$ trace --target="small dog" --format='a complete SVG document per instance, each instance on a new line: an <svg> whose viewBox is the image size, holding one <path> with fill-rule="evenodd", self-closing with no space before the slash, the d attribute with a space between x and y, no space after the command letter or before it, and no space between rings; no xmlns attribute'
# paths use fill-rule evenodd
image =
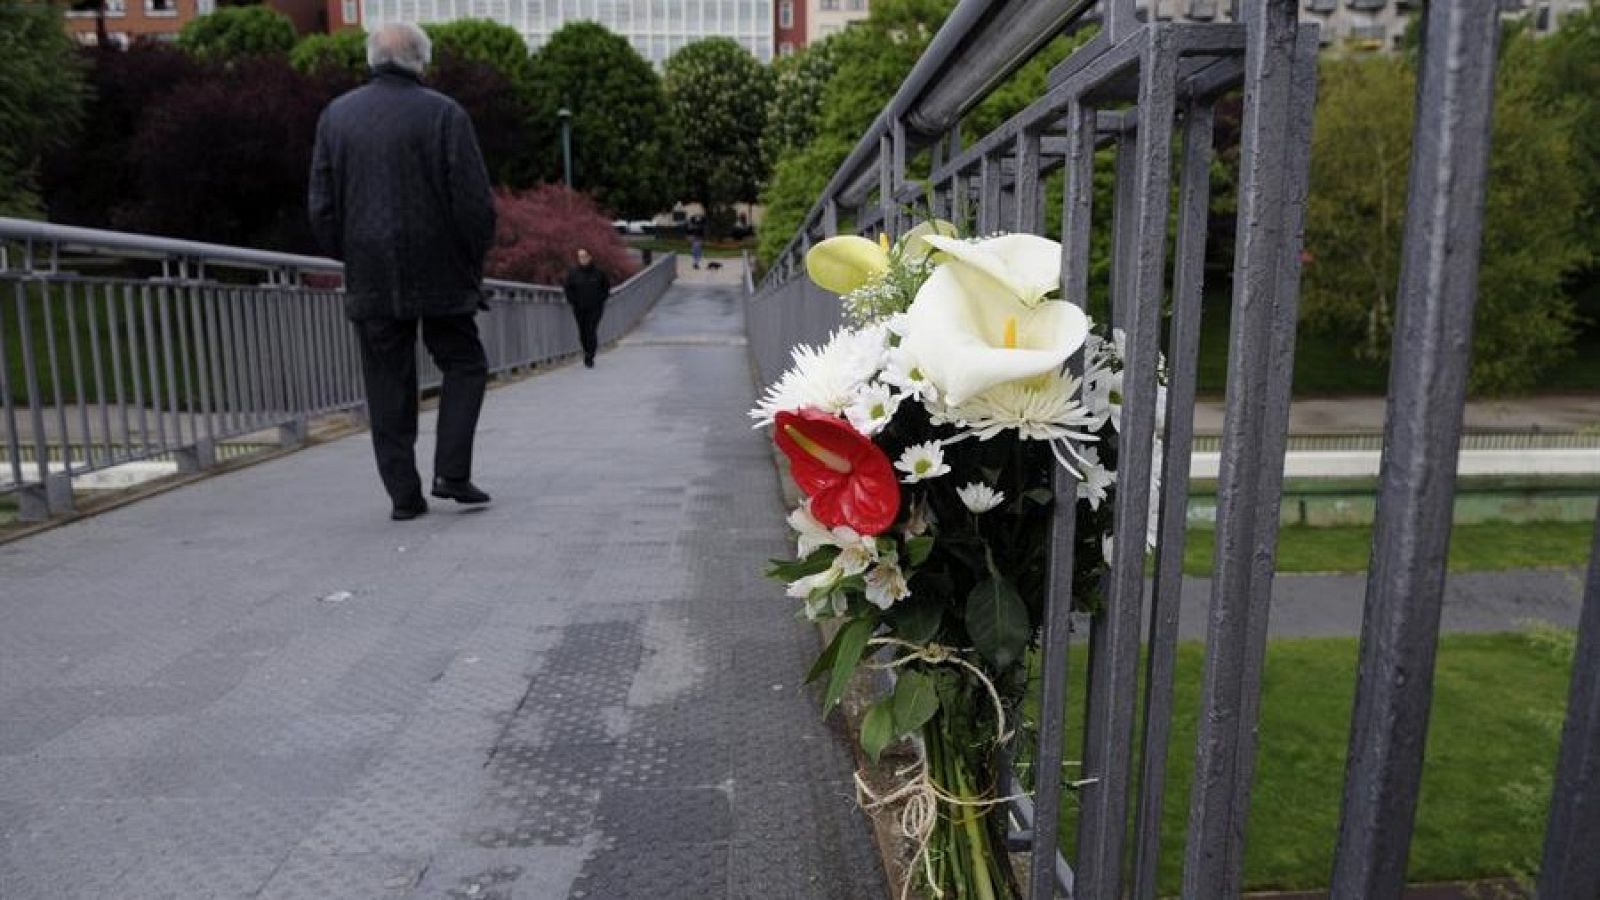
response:
<svg viewBox="0 0 1600 900"><path fill-rule="evenodd" d="M722 263L715 261L708 261L705 266L709 269L718 269L722 268Z"/></svg>

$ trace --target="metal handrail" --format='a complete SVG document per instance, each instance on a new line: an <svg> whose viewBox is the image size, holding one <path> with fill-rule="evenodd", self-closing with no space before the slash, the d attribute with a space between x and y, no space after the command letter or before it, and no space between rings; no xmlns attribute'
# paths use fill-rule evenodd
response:
<svg viewBox="0 0 1600 900"><path fill-rule="evenodd" d="M337 260L220 245L0 218L0 494L16 495L22 519L37 520L73 510L73 477L138 460L175 459L180 471L199 471L230 455L219 444L274 431L280 443L299 444L312 417L360 409L364 403L359 349L344 314L343 292L307 278L342 273ZM489 279L478 323L491 374L504 374L573 357L580 351L577 329L559 287ZM637 323L675 279L676 259L670 253L616 287L599 335L604 343L616 340ZM85 256L163 261L161 277L84 275L70 267ZM427 390L443 379L429 355L418 351L418 383ZM215 280L207 268L265 273L259 284Z"/></svg>

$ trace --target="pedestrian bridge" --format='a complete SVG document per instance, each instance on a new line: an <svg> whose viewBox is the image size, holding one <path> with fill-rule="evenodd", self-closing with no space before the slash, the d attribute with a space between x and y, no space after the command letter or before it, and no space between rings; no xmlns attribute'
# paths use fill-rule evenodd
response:
<svg viewBox="0 0 1600 900"><path fill-rule="evenodd" d="M880 898L885 878L850 784L853 754L798 683L819 646L759 573L764 560L791 550L768 444L744 414L755 398L743 334L742 282L676 270L668 258L624 287L597 369L566 363L559 326L541 358L498 356L509 377L485 401L474 477L496 497L488 509L442 505L416 522L392 524L365 435L322 440L315 422L355 386L347 369L258 369L327 379L305 422L214 409L218 447L248 429L286 429L302 450L207 478L0 547L0 897L799 897ZM74 464L141 445L165 411L167 436L207 435L208 409L145 407L142 426L113 414L107 452L99 408L36 416L74 436ZM109 310L131 301L139 327L177 329L177 315L206 317L226 304L268 317L287 299L260 288L206 288L194 295L198 311L161 284L148 293L111 287ZM68 280L78 320L106 300L99 282ZM330 315L277 334L340 342ZM500 294L491 324L536 311L506 308L542 299ZM519 334L491 327L489 346L515 346Z"/></svg>

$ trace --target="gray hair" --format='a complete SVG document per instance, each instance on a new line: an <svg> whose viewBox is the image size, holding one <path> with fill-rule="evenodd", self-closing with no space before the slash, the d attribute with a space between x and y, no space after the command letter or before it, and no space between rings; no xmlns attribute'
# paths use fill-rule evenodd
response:
<svg viewBox="0 0 1600 900"><path fill-rule="evenodd" d="M370 67L375 68L387 64L395 65L419 76L431 60L431 40L421 28L411 23L390 23L382 26L367 37L367 59Z"/></svg>

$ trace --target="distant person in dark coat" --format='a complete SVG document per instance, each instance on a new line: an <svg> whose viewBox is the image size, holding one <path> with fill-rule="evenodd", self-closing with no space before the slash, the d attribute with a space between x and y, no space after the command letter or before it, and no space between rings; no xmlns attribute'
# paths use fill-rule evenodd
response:
<svg viewBox="0 0 1600 900"><path fill-rule="evenodd" d="M423 86L419 79L431 56L431 41L417 26L391 23L370 34L366 45L372 81L334 100L321 116L316 133L308 203L312 226L326 252L345 262L345 308L357 331L362 356L369 418L379 473L393 503L392 518L407 521L428 511L414 457L418 414L417 331L443 375L431 494L463 503L485 503L491 498L471 483L474 436L487 382L487 362L474 317L483 302L483 263L495 232L495 214L488 174L468 115L452 100Z"/></svg>
<svg viewBox="0 0 1600 900"><path fill-rule="evenodd" d="M592 257L588 250L580 248L576 251L577 265L568 271L564 284L564 291L567 301L572 307L577 324L586 367L593 368L598 343L597 332L611 288L609 277L593 263Z"/></svg>

